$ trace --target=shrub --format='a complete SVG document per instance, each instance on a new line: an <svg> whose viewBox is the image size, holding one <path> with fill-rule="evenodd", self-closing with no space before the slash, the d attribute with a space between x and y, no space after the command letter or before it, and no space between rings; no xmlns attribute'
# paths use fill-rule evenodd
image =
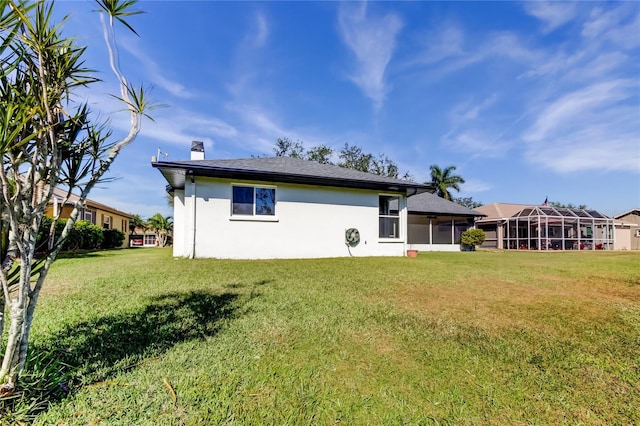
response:
<svg viewBox="0 0 640 426"><path fill-rule="evenodd" d="M78 244L77 249L92 250L99 249L103 243L104 237L102 228L87 221L77 221L75 227L72 231L68 240L69 248L73 249L72 245L73 241L72 237L78 237Z"/></svg>
<svg viewBox="0 0 640 426"><path fill-rule="evenodd" d="M121 247L126 237L124 233L116 229L103 229L103 236L102 249L108 249L117 248Z"/></svg>
<svg viewBox="0 0 640 426"><path fill-rule="evenodd" d="M480 245L486 240L486 235L483 230L479 229L475 229L471 228L472 229L468 229L461 234L461 244L468 246L475 246Z"/></svg>
<svg viewBox="0 0 640 426"><path fill-rule="evenodd" d="M95 250L100 248L104 239L102 228L87 221L79 220L69 234L66 241L63 246L63 250ZM43 217L37 239L37 251L46 251L48 234L52 221L50 217ZM67 219L60 219L56 224L56 228L55 232L56 238L60 236L66 224Z"/></svg>

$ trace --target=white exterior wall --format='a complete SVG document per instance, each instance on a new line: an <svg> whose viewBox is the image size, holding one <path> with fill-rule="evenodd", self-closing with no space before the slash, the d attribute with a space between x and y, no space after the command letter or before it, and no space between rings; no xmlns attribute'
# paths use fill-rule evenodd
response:
<svg viewBox="0 0 640 426"><path fill-rule="evenodd" d="M192 257L195 248L195 257L231 258L236 259L342 257L351 255L345 243L345 229L358 228L360 235L360 245L350 248L352 256L404 256L406 247L406 198L400 194L387 193L375 191L301 185L202 178L196 177L194 185L187 179L183 196L176 191L174 202L174 256ZM231 216L232 184L276 186L276 216ZM380 194L397 195L401 196L400 223L400 239L382 239L378 238L379 226L379 198ZM195 221L196 238L193 240L193 189L195 185Z"/></svg>
<svg viewBox="0 0 640 426"><path fill-rule="evenodd" d="M186 211L184 203L184 190L175 190L173 199L174 209L174 214L173 221L174 219L173 234L173 256L180 257L186 256L185 249L186 228L185 215Z"/></svg>

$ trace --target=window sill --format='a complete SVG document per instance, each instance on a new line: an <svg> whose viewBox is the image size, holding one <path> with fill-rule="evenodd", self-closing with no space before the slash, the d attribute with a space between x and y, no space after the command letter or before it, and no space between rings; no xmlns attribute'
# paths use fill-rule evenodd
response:
<svg viewBox="0 0 640 426"><path fill-rule="evenodd" d="M378 243L404 243L404 240L398 237L399 238L385 238L379 237Z"/></svg>
<svg viewBox="0 0 640 426"><path fill-rule="evenodd" d="M239 215L229 216L229 221L238 221L261 222L279 222L279 218L276 216L259 216L249 215L243 216Z"/></svg>

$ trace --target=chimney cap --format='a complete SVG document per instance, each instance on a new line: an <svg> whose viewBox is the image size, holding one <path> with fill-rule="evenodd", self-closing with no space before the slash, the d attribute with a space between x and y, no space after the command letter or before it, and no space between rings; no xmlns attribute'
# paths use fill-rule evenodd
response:
<svg viewBox="0 0 640 426"><path fill-rule="evenodd" d="M191 151L194 152L204 152L204 143L201 141L192 141L191 147Z"/></svg>

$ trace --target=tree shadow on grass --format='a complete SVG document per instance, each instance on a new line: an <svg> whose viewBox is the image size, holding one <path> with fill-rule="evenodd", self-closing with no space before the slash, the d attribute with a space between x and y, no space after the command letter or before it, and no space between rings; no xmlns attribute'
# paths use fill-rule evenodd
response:
<svg viewBox="0 0 640 426"><path fill-rule="evenodd" d="M189 293L172 293L155 297L140 311L114 316L103 317L95 320L74 325L56 334L51 341L51 347L56 348L59 360L74 367L74 375L84 384L103 380L112 375L131 368L144 359L155 356L182 342L206 338L213 335L219 330L221 321L232 316L236 308L233 302L239 297L233 293L214 294L203 292L191 292Z"/></svg>
<svg viewBox="0 0 640 426"><path fill-rule="evenodd" d="M103 257L116 255L118 251L125 250L122 248L116 248L112 249L107 249L85 250L70 250L62 252L58 254L57 259L63 259L86 258Z"/></svg>
<svg viewBox="0 0 640 426"><path fill-rule="evenodd" d="M236 315L238 295L233 293L214 294L201 291L184 293L177 292L154 297L139 311L98 318L94 320L71 325L30 349L32 361L27 376L21 384L24 391L21 399L34 407L27 417L31 417L46 408L49 404L59 401L80 386L105 380L117 374L134 368L146 359L158 356L179 343L194 340L203 340L216 334L224 321ZM28 382L30 374L39 379L38 384L31 388L23 382ZM0 418L3 407L0 403Z"/></svg>

